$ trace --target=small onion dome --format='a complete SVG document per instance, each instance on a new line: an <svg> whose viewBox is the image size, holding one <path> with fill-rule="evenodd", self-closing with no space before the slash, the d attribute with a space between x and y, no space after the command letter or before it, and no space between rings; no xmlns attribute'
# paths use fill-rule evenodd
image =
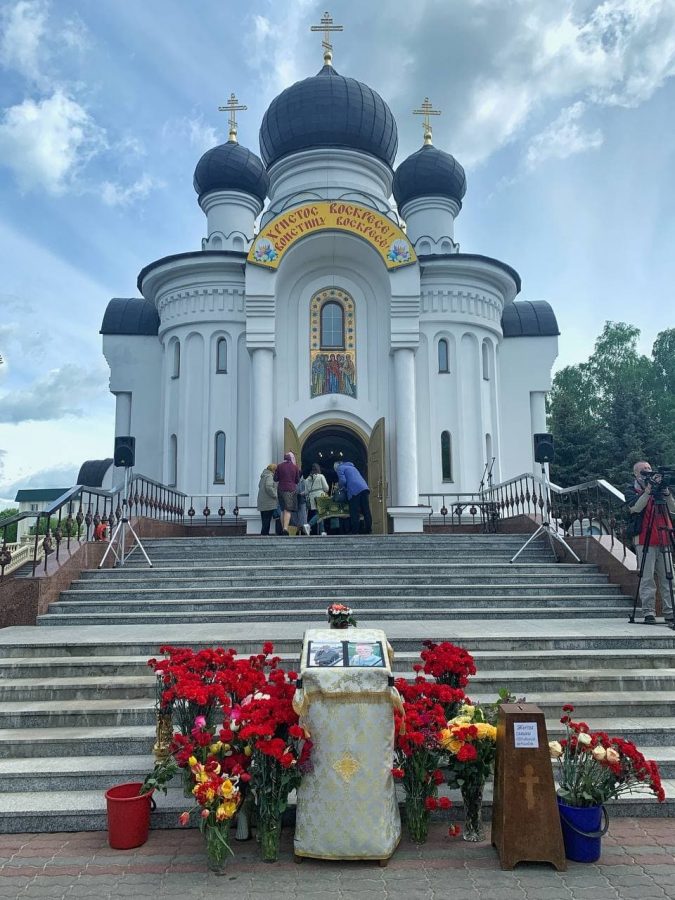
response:
<svg viewBox="0 0 675 900"><path fill-rule="evenodd" d="M212 191L238 191L252 195L264 203L269 185L269 179L262 163L258 156L235 141L229 141L207 151L200 159L195 170L193 182L194 188L200 197Z"/></svg>
<svg viewBox="0 0 675 900"><path fill-rule="evenodd" d="M84 462L81 466L75 484L90 487L101 487L106 474L108 470L113 464L113 458L107 458L102 460L89 460Z"/></svg>
<svg viewBox="0 0 675 900"><path fill-rule="evenodd" d="M282 157L300 151L319 148L345 148L369 153L393 167L398 145L397 126L391 111L382 98L368 86L354 79L339 75L331 65L325 65L317 75L295 83L274 99L264 115L260 130L260 142L261 156L267 167Z"/></svg>
<svg viewBox="0 0 675 900"><path fill-rule="evenodd" d="M145 299L125 298L113 298L108 303L104 315L100 333L106 335L137 335L146 336L158 334L160 320L154 303Z"/></svg>
<svg viewBox="0 0 675 900"><path fill-rule="evenodd" d="M558 336L560 332L554 311L547 301L519 301L505 305L502 315L501 324L504 337L545 336Z"/></svg>
<svg viewBox="0 0 675 900"><path fill-rule="evenodd" d="M393 195L400 210L411 199L432 195L447 197L454 200L461 206L461 202L466 192L466 176L463 168L454 157L430 144L425 144L417 151L405 159L396 170L393 182Z"/></svg>

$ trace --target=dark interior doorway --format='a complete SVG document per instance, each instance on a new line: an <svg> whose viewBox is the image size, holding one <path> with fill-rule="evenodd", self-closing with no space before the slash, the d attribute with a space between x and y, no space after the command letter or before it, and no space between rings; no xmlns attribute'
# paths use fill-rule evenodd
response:
<svg viewBox="0 0 675 900"><path fill-rule="evenodd" d="M367 450L362 440L355 432L344 426L334 425L326 425L312 433L303 444L301 455L301 467L304 475L308 473L313 463L318 462L330 486L336 479L334 468L334 462L351 461L367 481Z"/></svg>

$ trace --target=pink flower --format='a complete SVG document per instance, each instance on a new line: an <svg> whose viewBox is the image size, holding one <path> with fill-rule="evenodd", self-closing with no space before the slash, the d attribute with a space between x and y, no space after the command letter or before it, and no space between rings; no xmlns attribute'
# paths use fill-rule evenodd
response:
<svg viewBox="0 0 675 900"><path fill-rule="evenodd" d="M203 729L206 725L206 718L201 715L195 718L194 723L195 728Z"/></svg>
<svg viewBox="0 0 675 900"><path fill-rule="evenodd" d="M190 813L186 811L181 813L179 817L179 822L182 827L186 827L189 823Z"/></svg>

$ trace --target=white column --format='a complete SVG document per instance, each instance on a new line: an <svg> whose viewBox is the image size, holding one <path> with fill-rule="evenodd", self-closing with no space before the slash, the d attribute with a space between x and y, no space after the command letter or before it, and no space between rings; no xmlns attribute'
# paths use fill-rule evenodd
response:
<svg viewBox="0 0 675 900"><path fill-rule="evenodd" d="M410 348L397 348L394 353L395 399L395 412L396 416L395 431L397 489L396 494L396 506L417 506L419 501L416 417L414 351Z"/></svg>
<svg viewBox="0 0 675 900"><path fill-rule="evenodd" d="M273 348L255 348L250 350L251 360L251 461L249 495L249 506L254 507L256 502L259 477L265 467L274 461L273 456L274 409L273 398Z"/></svg>

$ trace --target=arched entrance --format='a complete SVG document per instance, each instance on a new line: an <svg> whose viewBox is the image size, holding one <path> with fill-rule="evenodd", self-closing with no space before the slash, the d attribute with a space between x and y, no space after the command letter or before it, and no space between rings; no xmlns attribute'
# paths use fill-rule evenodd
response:
<svg viewBox="0 0 675 900"><path fill-rule="evenodd" d="M351 461L368 481L368 452L365 444L359 435L347 426L333 423L321 427L313 431L303 442L301 452L301 467L304 474L309 471L313 463L318 463L321 467L323 473L330 484L335 481L334 462Z"/></svg>

